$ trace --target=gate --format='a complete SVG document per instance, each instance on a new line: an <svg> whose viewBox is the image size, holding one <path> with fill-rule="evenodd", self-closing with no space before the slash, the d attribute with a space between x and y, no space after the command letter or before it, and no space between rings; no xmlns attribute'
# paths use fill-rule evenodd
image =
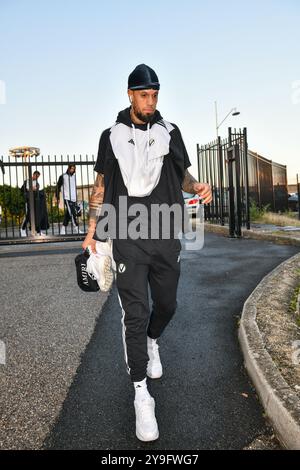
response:
<svg viewBox="0 0 300 470"><path fill-rule="evenodd" d="M248 156L247 133L246 128L232 131L232 129L228 127L228 138L221 140L220 136L218 139L206 145L202 146L197 145L198 181L209 183L212 189L213 201L207 206L205 206L205 220L214 223L225 225L229 224L229 237L241 237L241 226L244 226L250 230L249 192L248 171Z"/></svg>

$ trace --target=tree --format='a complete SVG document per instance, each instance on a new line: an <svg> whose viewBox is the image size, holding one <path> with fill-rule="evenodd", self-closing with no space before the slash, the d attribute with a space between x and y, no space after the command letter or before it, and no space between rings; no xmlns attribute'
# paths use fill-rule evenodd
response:
<svg viewBox="0 0 300 470"><path fill-rule="evenodd" d="M5 217L16 216L23 216L25 209L25 199L23 194L19 187L12 187L8 185L0 185L0 204L2 208L3 213Z"/></svg>

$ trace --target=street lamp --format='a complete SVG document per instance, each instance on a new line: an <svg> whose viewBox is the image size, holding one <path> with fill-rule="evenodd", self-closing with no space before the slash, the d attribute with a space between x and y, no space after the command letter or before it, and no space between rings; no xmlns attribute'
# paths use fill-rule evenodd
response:
<svg viewBox="0 0 300 470"><path fill-rule="evenodd" d="M218 140L218 130L219 128L224 122L231 113L232 116L236 116L240 114L236 107L231 109L229 112L222 121L218 124L217 106L217 101L215 101L215 110L216 128L216 135Z"/></svg>

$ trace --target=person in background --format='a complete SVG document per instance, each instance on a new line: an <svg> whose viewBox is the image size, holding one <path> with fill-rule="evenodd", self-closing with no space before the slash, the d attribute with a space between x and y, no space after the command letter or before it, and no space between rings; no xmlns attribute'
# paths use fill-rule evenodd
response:
<svg viewBox="0 0 300 470"><path fill-rule="evenodd" d="M37 170L32 173L32 186L34 198L33 197L34 204L34 208L36 229L37 233L43 237L47 235L43 231L49 229L47 214L41 214L41 206L44 213L44 204L41 204L41 201L44 197L44 192L40 191L40 185L38 181L39 175L40 177L40 172ZM28 227L29 225L29 230L31 230L31 217L29 199L29 179L24 181L21 190L23 192L25 200L25 213L23 222L21 227L20 232L21 237L27 237ZM40 224L40 221L42 218L47 220L46 224Z"/></svg>
<svg viewBox="0 0 300 470"><path fill-rule="evenodd" d="M57 183L56 194L58 201L59 199L60 192L62 188L62 192L64 201L64 210L65 210L63 223L60 234L65 236L66 232L66 229L70 221L71 221L73 228L72 232L79 233L84 233L79 229L78 216L77 191L76 180L76 166L73 164L69 164L66 172L60 176Z"/></svg>

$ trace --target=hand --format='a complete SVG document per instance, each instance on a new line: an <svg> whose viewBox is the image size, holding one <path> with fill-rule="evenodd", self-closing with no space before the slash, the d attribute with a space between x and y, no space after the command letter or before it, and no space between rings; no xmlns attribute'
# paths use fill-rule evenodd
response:
<svg viewBox="0 0 300 470"><path fill-rule="evenodd" d="M198 194L204 204L207 204L211 202L212 200L212 193L210 185L207 183L195 183L194 186L194 190L196 194Z"/></svg>
<svg viewBox="0 0 300 470"><path fill-rule="evenodd" d="M92 252L95 253L96 253L96 240L94 239L93 238L94 233L92 232L88 232L85 239L84 240L82 244L82 248L85 250L88 248L86 247L90 247Z"/></svg>

